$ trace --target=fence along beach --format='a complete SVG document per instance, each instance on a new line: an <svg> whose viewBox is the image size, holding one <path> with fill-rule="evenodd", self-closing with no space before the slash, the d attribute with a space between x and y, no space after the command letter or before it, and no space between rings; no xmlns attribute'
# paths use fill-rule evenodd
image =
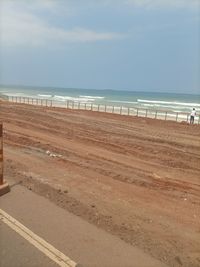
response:
<svg viewBox="0 0 200 267"><path fill-rule="evenodd" d="M10 102L25 104L36 105L50 107L58 107L72 109L85 110L89 110L99 112L104 112L125 115L143 117L155 119L170 120L180 122L190 122L190 113L186 112L178 112L167 110L163 110L146 108L118 106L112 105L98 104L68 100L61 101L57 100L53 100L42 98L36 98L16 96L6 96L6 99ZM195 117L194 123L199 124L200 122L200 114L197 114Z"/></svg>

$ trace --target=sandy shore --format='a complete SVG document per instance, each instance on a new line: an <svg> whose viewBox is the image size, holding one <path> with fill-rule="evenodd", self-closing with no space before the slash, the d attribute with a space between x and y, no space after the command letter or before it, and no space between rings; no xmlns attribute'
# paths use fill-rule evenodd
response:
<svg viewBox="0 0 200 267"><path fill-rule="evenodd" d="M200 125L191 126L184 123L180 123L94 112L39 107L1 102L0 107L0 117L4 122L5 176L11 176L20 181L28 188L50 199L62 207L82 217L86 220L118 236L129 243L140 248L171 266L200 267L200 149Z"/></svg>

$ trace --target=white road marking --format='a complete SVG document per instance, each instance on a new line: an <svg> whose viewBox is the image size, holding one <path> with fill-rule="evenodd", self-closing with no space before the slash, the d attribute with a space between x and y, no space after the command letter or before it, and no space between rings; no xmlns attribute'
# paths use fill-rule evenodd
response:
<svg viewBox="0 0 200 267"><path fill-rule="evenodd" d="M68 257L51 245L50 244L27 228L18 221L1 209L0 210L0 220L4 222L6 224L25 239L33 245L39 250L60 266L63 267L75 267L78 265Z"/></svg>

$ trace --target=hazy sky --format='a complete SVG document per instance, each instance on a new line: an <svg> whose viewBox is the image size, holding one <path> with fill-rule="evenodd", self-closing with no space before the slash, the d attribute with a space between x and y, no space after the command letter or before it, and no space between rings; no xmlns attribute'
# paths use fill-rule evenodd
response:
<svg viewBox="0 0 200 267"><path fill-rule="evenodd" d="M0 84L17 84L45 86L72 87L76 88L117 89L139 91L148 91L200 93L200 0L59 0L55 1L49 0L0 0Z"/></svg>

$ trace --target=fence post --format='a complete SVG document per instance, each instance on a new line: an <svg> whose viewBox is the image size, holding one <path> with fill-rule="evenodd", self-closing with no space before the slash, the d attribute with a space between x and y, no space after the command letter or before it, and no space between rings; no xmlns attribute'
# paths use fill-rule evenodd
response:
<svg viewBox="0 0 200 267"><path fill-rule="evenodd" d="M4 182L3 175L3 124L4 123L0 122L0 196L4 194L9 192L10 190L8 183L5 180Z"/></svg>
<svg viewBox="0 0 200 267"><path fill-rule="evenodd" d="M187 123L189 120L189 114L187 114Z"/></svg>
<svg viewBox="0 0 200 267"><path fill-rule="evenodd" d="M1 122L0 127L0 162L1 166L0 173L0 185L4 184L3 183L3 125Z"/></svg>
<svg viewBox="0 0 200 267"><path fill-rule="evenodd" d="M176 123L178 119L178 111L176 117Z"/></svg>

